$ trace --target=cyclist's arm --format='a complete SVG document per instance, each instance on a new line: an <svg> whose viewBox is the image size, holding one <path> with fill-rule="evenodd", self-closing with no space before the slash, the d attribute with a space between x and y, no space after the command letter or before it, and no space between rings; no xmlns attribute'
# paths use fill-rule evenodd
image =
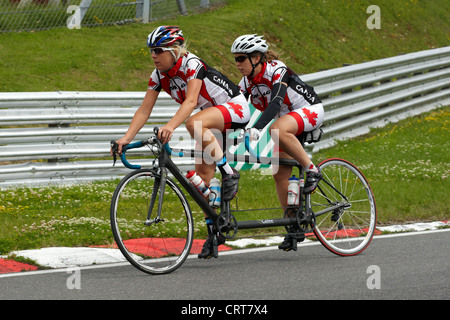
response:
<svg viewBox="0 0 450 320"><path fill-rule="evenodd" d="M287 82L278 82L273 85L272 90L271 96L271 100L267 107L263 113L253 127L259 130L263 129L276 115L280 111L281 105L283 101L287 91Z"/></svg>
<svg viewBox="0 0 450 320"><path fill-rule="evenodd" d="M186 98L183 102L178 110L169 122L163 127L158 131L158 136L163 144L169 141L171 138L174 130L188 118L192 113L197 105L199 96L203 81L199 79L193 79L188 81L187 85Z"/></svg>
<svg viewBox="0 0 450 320"><path fill-rule="evenodd" d="M141 105L135 113L128 129L125 135L121 139L117 140L118 148L118 153L121 154L122 150L122 146L131 143L131 142L139 131L145 124L150 117L151 113L159 94L159 91L151 90L153 89L148 89L146 93L143 101Z"/></svg>

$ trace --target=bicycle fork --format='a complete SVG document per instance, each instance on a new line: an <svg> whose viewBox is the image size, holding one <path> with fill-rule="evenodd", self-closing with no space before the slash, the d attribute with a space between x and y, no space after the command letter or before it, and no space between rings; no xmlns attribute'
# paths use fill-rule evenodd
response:
<svg viewBox="0 0 450 320"><path fill-rule="evenodd" d="M160 168L160 173L154 173L155 179L155 183L153 187L151 199L147 215L147 218L143 225L149 226L155 223L164 222L164 219L161 219L162 206L163 202L165 186L166 186L166 181L165 176L167 175L165 168ZM158 192L159 194L157 214L155 218L151 219L154 206L155 202L158 197Z"/></svg>

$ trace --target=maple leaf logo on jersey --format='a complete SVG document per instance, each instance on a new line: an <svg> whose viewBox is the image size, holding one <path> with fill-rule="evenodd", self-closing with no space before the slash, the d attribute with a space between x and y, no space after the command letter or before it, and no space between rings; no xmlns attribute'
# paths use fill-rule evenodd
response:
<svg viewBox="0 0 450 320"><path fill-rule="evenodd" d="M241 105L233 103L228 103L229 107L228 108L229 110L233 110L235 114L241 118L242 119L244 117L243 112L243 107Z"/></svg>
<svg viewBox="0 0 450 320"><path fill-rule="evenodd" d="M188 79L194 75L195 74L195 70L189 69L188 69L186 74L186 78Z"/></svg>
<svg viewBox="0 0 450 320"><path fill-rule="evenodd" d="M149 84L149 87L153 87L157 85L158 84L154 81L152 80L154 79L150 78L149 82L148 86Z"/></svg>
<svg viewBox="0 0 450 320"><path fill-rule="evenodd" d="M309 109L305 108L302 108L302 110L309 122L312 126L315 126L317 122L316 120L318 116L319 115L315 112L313 112L311 113Z"/></svg>
<svg viewBox="0 0 450 320"><path fill-rule="evenodd" d="M281 76L281 74L276 74L273 76L273 80L275 81L278 80Z"/></svg>

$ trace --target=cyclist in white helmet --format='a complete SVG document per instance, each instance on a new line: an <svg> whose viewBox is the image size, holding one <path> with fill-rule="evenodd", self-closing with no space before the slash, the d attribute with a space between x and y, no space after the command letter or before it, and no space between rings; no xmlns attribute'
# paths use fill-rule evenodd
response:
<svg viewBox="0 0 450 320"><path fill-rule="evenodd" d="M228 129L244 128L250 118L250 111L247 101L237 85L233 83L221 73L210 67L195 55L186 51L184 35L178 26L159 26L149 34L147 41L156 68L150 76L147 92L141 105L135 114L127 132L121 139L117 140L119 155L123 146L130 143L145 124L150 116L161 89L171 95L181 106L168 123L159 129L158 136L163 143L169 142L175 129L186 120L186 127L191 136L198 139L197 143L203 149L211 150L211 156L215 163L199 159L195 164L196 171L208 186L214 176L216 164L222 175L223 199L230 200L235 196L238 190L239 173L228 164L222 149L211 129L216 129L223 133ZM209 258L213 254L211 233L213 229L212 220L206 219L208 238L198 258ZM219 238L219 245L225 242L223 238ZM194 109L201 110L192 116Z"/></svg>
<svg viewBox="0 0 450 320"><path fill-rule="evenodd" d="M282 62L278 60L278 56L273 52L269 50L266 41L263 37L255 34L249 34L238 37L234 42L231 48L238 69L243 77L239 84L241 90L248 99L250 95L253 106L262 111L262 115L249 131L251 139L256 140L260 137L260 132L272 119L278 119L270 126L270 134L279 145L275 146L274 155L283 158L292 158L298 161L306 171L306 177L304 193L310 193L315 190L322 176L318 169L312 162L296 137L302 133L314 130L322 124L324 117L324 110L320 99L312 87L303 82L295 73ZM287 207L288 180L292 173L292 166L278 166L274 171L273 177L275 181L278 197L282 207ZM288 251L294 249L292 238L289 234L278 248Z"/></svg>

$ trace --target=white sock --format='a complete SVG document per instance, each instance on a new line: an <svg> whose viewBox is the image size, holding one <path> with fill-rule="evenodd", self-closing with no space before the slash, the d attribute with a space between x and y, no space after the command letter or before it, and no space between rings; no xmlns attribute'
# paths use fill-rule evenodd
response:
<svg viewBox="0 0 450 320"><path fill-rule="evenodd" d="M309 166L305 167L302 168L306 171L305 172L313 171L314 172L319 172L319 171L315 165L311 162Z"/></svg>
<svg viewBox="0 0 450 320"><path fill-rule="evenodd" d="M217 161L216 162L217 165L222 175L227 174L232 174L234 173L233 170L229 164L228 164L226 159L224 155L223 158L221 160Z"/></svg>

